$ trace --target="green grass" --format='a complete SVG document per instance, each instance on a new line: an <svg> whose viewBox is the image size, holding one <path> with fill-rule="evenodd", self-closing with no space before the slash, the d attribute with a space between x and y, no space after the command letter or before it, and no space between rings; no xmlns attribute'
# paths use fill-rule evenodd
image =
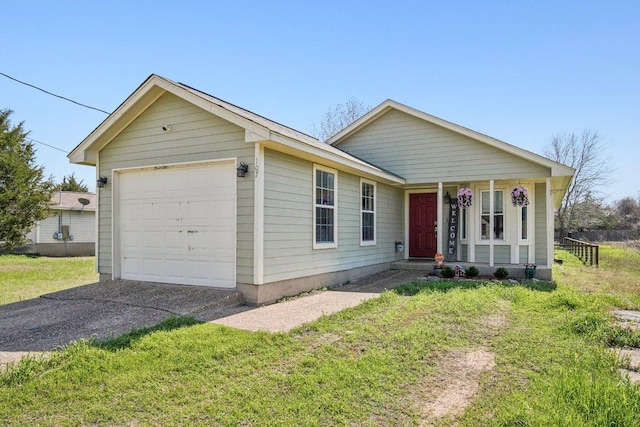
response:
<svg viewBox="0 0 640 427"><path fill-rule="evenodd" d="M611 343L637 345L635 335L624 336L612 326L609 310L613 307L635 308L637 293L626 280L638 273L633 264L622 264L613 272L608 269L605 249L602 269L584 267L567 254L560 254L566 261L554 271L557 284L512 284L489 282L431 282L410 284L342 312L322 318L289 333L271 334L240 331L214 324L199 324L191 319L174 318L154 328L138 330L105 343L82 341L57 352L50 360L26 359L0 376L0 425L200 425L231 426L391 426L420 425L424 420L424 402L434 399L432 386L437 385L451 356L471 349L484 348L495 354L496 368L481 375L478 392L470 406L459 417L431 420L435 425L486 426L640 426L640 387L631 384L616 371L620 363L607 348ZM503 323L492 324L487 319L503 318Z"/></svg>
<svg viewBox="0 0 640 427"><path fill-rule="evenodd" d="M55 258L20 255L0 255L0 305L37 297L44 294L98 281L98 275L94 270L94 257Z"/></svg>

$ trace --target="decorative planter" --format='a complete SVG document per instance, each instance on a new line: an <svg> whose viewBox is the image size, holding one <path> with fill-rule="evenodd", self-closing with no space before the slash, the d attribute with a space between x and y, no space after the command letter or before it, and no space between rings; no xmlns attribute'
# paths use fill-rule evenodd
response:
<svg viewBox="0 0 640 427"><path fill-rule="evenodd" d="M532 264L526 264L525 267L525 278L527 279L531 279L535 278L536 270L536 265Z"/></svg>
<svg viewBox="0 0 640 427"><path fill-rule="evenodd" d="M397 244L395 245L396 251L397 252L401 253L404 252L404 244Z"/></svg>

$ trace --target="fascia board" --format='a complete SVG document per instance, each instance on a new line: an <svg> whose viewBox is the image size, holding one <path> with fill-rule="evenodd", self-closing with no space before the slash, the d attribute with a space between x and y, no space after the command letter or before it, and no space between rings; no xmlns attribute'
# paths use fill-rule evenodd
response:
<svg viewBox="0 0 640 427"><path fill-rule="evenodd" d="M113 139L162 95L166 91L157 83L162 80L159 76L152 75L112 113L77 146L67 155L71 163L75 163L95 165L97 161L97 152L101 149Z"/></svg>

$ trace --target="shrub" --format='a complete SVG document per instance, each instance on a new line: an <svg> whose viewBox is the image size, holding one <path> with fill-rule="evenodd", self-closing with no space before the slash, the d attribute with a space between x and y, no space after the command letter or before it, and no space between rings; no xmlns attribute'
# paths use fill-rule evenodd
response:
<svg viewBox="0 0 640 427"><path fill-rule="evenodd" d="M503 267L499 267L494 273L494 275L497 279L501 280L506 279L509 275L509 273L507 269Z"/></svg>
<svg viewBox="0 0 640 427"><path fill-rule="evenodd" d="M466 270L465 275L466 277L471 278L477 277L479 275L479 271L475 266L471 266Z"/></svg>
<svg viewBox="0 0 640 427"><path fill-rule="evenodd" d="M453 268L449 266L445 266L442 270L442 277L447 278L453 278L455 274L455 272Z"/></svg>

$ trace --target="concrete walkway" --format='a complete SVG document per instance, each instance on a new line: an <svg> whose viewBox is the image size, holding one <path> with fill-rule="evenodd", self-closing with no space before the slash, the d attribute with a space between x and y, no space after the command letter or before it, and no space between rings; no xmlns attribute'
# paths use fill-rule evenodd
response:
<svg viewBox="0 0 640 427"><path fill-rule="evenodd" d="M386 271L361 280L356 283L270 305L257 308L244 307L234 314L227 312L225 316L211 322L240 329L252 331L285 332L302 325L313 321L324 315L329 315L360 304L365 301L379 296L381 292L391 289L400 284L415 280L422 273L414 271Z"/></svg>

